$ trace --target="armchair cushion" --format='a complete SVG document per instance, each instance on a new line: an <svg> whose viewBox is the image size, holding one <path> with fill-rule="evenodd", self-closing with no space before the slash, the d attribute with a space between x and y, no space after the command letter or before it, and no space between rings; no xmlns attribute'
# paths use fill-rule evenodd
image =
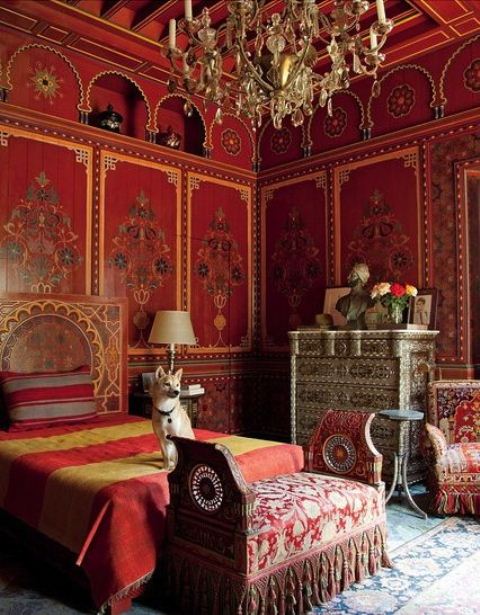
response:
<svg viewBox="0 0 480 615"><path fill-rule="evenodd" d="M451 445L447 449L444 456L438 460L439 466L445 477L451 475L459 475L463 476L466 482L474 481L477 474L477 484L480 480L480 443L468 443Z"/></svg>

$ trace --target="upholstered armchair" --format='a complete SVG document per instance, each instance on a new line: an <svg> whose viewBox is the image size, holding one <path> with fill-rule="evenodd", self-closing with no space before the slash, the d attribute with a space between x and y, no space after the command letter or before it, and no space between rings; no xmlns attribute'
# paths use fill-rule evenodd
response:
<svg viewBox="0 0 480 615"><path fill-rule="evenodd" d="M436 511L441 514L467 514L480 515L480 380L476 381L437 381L429 384L429 395L426 431L432 448L431 454L432 463L429 469L429 480L434 499L433 504Z"/></svg>

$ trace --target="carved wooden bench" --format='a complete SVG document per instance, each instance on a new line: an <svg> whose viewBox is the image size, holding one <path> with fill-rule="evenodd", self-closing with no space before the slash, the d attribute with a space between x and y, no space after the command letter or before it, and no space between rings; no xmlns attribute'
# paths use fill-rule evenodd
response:
<svg viewBox="0 0 480 615"><path fill-rule="evenodd" d="M381 457L372 445L369 432L373 414L361 411L353 412L327 410L322 415L307 452L305 472L283 475L247 484L234 458L226 448L220 445L173 437L179 453L178 466L169 476L171 502L168 509L168 563L171 588L183 613L218 615L302 614L317 604L328 601L352 583L376 572L379 567L391 565L386 550L386 529L384 485L381 481Z"/></svg>

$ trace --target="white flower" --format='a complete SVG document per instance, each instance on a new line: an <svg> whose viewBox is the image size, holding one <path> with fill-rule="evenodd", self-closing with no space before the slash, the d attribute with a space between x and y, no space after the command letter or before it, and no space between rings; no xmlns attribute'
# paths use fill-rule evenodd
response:
<svg viewBox="0 0 480 615"><path fill-rule="evenodd" d="M384 296L385 295L389 293L390 293L391 287L390 283L386 282L382 282L375 285L374 286L371 292L371 296L373 299Z"/></svg>

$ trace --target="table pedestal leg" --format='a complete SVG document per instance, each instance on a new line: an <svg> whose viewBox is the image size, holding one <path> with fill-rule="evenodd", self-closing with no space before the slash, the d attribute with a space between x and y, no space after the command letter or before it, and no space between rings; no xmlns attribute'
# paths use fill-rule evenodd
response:
<svg viewBox="0 0 480 615"><path fill-rule="evenodd" d="M404 491L410 506L424 518L426 519L428 518L426 513L420 509L413 499L409 489L408 482L407 470L408 460L408 453L403 456L402 462L402 480Z"/></svg>
<svg viewBox="0 0 480 615"><path fill-rule="evenodd" d="M388 503L392 496L396 487L400 477L399 466L399 461L397 453L394 453L394 467L392 480L389 491L385 498L385 503Z"/></svg>

